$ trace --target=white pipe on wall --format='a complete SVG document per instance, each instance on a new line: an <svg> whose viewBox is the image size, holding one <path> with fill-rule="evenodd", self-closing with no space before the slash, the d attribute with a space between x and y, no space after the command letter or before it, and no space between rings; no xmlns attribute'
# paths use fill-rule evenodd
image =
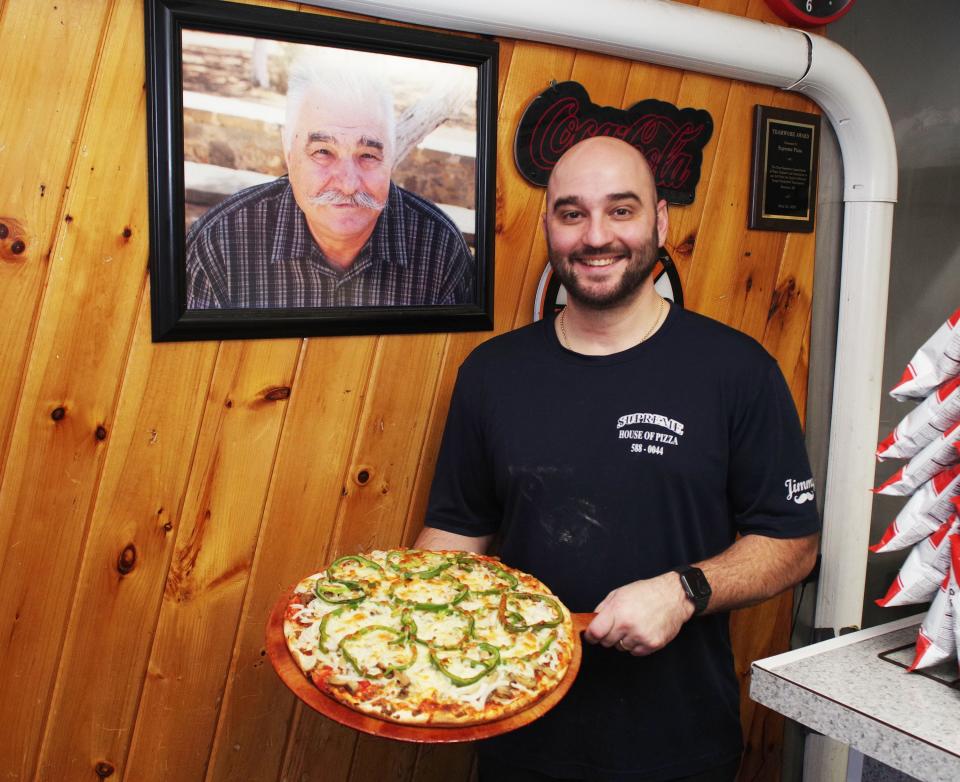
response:
<svg viewBox="0 0 960 782"><path fill-rule="evenodd" d="M838 629L861 623L872 500L870 489L874 476L876 434L879 415L881 378L894 203L875 201L848 201L845 205L837 349L822 541L822 564L817 593L816 625Z"/></svg>
<svg viewBox="0 0 960 782"><path fill-rule="evenodd" d="M897 163L893 132L885 105L871 77L851 54L821 36L665 0L592 0L588 9L581 4L537 0L305 0L312 4L394 20L455 30L516 38L575 48L799 91L820 105L836 133L843 157L845 210L838 333L830 443L824 510L821 571L815 625L836 630L861 622L874 469L890 258L893 204L896 200ZM555 75L544 73L545 84Z"/></svg>
<svg viewBox="0 0 960 782"><path fill-rule="evenodd" d="M801 92L822 107L838 138L844 165L844 202L867 201L895 203L897 194L897 158L893 132L885 105L872 79L860 63L845 49L821 36L804 34L810 42L810 65L807 74L789 89ZM886 304L885 299L879 314L881 325L885 320ZM888 276L888 265L876 269ZM888 264L889 257L875 261Z"/></svg>
<svg viewBox="0 0 960 782"><path fill-rule="evenodd" d="M585 5L563 0L414 0L304 0L310 4L440 28L515 38L593 51L616 56L781 87L792 85L807 71L808 46L802 35L793 30L666 0L601 0ZM544 74L546 82L553 74Z"/></svg>

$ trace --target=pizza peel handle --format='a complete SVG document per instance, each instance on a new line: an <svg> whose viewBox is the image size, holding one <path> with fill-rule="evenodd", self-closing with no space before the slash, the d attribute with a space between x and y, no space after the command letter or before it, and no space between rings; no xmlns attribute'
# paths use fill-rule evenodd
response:
<svg viewBox="0 0 960 782"><path fill-rule="evenodd" d="M586 630L597 614L592 612L586 613L572 613L571 616L574 633L576 634L578 643L580 642L579 635Z"/></svg>
<svg viewBox="0 0 960 782"><path fill-rule="evenodd" d="M574 652L565 677L555 689L523 711L500 720L482 724L459 727L403 725L372 717L353 710L329 697L316 687L302 672L287 648L283 626L287 606L294 592L293 587L283 593L275 605L267 623L266 642L267 655L282 682L304 703L328 718L353 729L376 736L417 743L448 743L472 741L505 733L530 723L548 711L562 699L569 689L578 672L582 653L580 634L596 614L571 614L574 631Z"/></svg>

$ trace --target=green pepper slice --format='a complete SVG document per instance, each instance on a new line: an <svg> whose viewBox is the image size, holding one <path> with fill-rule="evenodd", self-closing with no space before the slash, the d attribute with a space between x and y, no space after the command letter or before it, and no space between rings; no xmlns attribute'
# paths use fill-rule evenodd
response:
<svg viewBox="0 0 960 782"><path fill-rule="evenodd" d="M512 574L495 563L473 557L468 554L461 554L456 557L456 564L468 572L472 571L476 567L481 567L492 573L494 577L500 581L501 585L487 590L474 591L473 594L485 596L499 594L516 588L519 583L518 579Z"/></svg>
<svg viewBox="0 0 960 782"><path fill-rule="evenodd" d="M329 640L328 623L333 617L337 616L346 610L355 607L351 605L345 605L324 615L319 626L319 645L322 651L329 652L330 650L326 644Z"/></svg>
<svg viewBox="0 0 960 782"><path fill-rule="evenodd" d="M369 568L375 571L379 578L383 576L383 568L377 563L361 555L346 555L335 560L327 569L327 578L334 581L350 581L358 578L356 575L351 576L348 572L341 573L342 566L352 562L363 568ZM362 581L371 581L375 579L359 579Z"/></svg>
<svg viewBox="0 0 960 782"><path fill-rule="evenodd" d="M342 638L338 645L338 650L358 675L369 679L380 678L391 672L406 670L416 661L418 653L416 645L409 642L407 633L382 625L369 625ZM394 640L389 642L389 645L402 646L407 646L411 653L409 659L394 665L386 665L382 667L379 662L375 668L367 669L363 667L349 649L349 644L374 631L385 632L394 636Z"/></svg>
<svg viewBox="0 0 960 782"><path fill-rule="evenodd" d="M402 605L415 609L425 611L439 611L454 606L466 597L469 591L465 585L448 575L441 575L437 580L452 584L456 593L451 600L440 603L422 603L412 599L406 599L396 594L397 589L406 586L405 581L394 581L391 585L389 591L390 597Z"/></svg>
<svg viewBox="0 0 960 782"><path fill-rule="evenodd" d="M368 596L358 582L329 579L325 581L317 581L314 586L314 592L316 596L328 603L335 604L355 605L363 601Z"/></svg>
<svg viewBox="0 0 960 782"><path fill-rule="evenodd" d="M488 656L486 660L475 660L465 656L464 660L472 667L481 669L476 675L468 677L462 677L451 672L440 660L434 650L430 652L430 662L456 686L467 686L475 683L494 670L500 662L499 650L495 646L481 642L476 646L482 651L486 652Z"/></svg>
<svg viewBox="0 0 960 782"><path fill-rule="evenodd" d="M499 618L504 627L510 632L515 633L560 625L563 620L563 612L558 602L550 596L532 593L504 593L501 598L499 608ZM507 603L511 600L542 602L549 606L556 618L530 624L526 623L525 619L521 613L515 610L510 610Z"/></svg>
<svg viewBox="0 0 960 782"><path fill-rule="evenodd" d="M436 610L431 609L423 612L435 615L439 619L452 615L457 615L465 621L462 630L462 635L455 643L444 645L439 644L434 640L420 638L420 629L412 612L419 609L411 607L404 610L401 623L412 639L432 649L451 650L461 647L464 642L473 635L474 627L474 618L465 611L454 606L451 606Z"/></svg>
<svg viewBox="0 0 960 782"><path fill-rule="evenodd" d="M423 551L393 550L387 553L386 561L391 570L406 579L416 578L428 579L438 575L453 564L453 560L446 556L437 552ZM397 562L401 558L406 558L406 562ZM418 566L423 566L421 570L412 569ZM414 567L407 567L408 563Z"/></svg>

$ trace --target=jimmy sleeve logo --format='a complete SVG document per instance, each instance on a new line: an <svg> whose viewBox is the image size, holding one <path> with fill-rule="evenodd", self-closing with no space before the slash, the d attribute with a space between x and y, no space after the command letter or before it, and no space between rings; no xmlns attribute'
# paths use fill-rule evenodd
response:
<svg viewBox="0 0 960 782"><path fill-rule="evenodd" d="M813 478L802 481L798 481L791 479L787 479L784 483L786 490L786 499L800 505L813 500L815 495Z"/></svg>

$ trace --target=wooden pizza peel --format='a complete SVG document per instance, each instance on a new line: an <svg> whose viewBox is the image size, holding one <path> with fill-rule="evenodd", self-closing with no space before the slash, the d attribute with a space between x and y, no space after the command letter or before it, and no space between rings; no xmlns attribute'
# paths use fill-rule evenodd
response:
<svg viewBox="0 0 960 782"><path fill-rule="evenodd" d="M317 688L300 669L287 647L283 626L286 608L295 591L292 587L278 599L268 620L266 636L266 650L273 667L284 684L305 704L321 714L345 726L375 736L417 743L450 743L472 741L488 738L508 732L532 722L553 708L568 692L578 672L582 655L582 643L581 634L595 617L594 613L571 613L574 635L574 645L572 658L564 678L551 692L524 710L502 719L478 725L460 726L415 726L399 724L360 713L336 701Z"/></svg>

